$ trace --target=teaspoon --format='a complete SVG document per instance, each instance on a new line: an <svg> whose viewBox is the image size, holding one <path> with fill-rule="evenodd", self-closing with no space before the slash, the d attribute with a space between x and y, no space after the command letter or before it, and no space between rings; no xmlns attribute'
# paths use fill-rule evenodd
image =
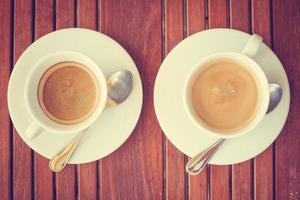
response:
<svg viewBox="0 0 300 200"><path fill-rule="evenodd" d="M130 71L126 70L121 70L112 74L107 81L108 91L108 97L106 105L106 108L110 108L119 104L126 100L130 93L132 89L132 75ZM59 152L53 156L49 163L49 167L52 171L57 172L62 171L72 156L84 133L80 133L66 146Z"/></svg>

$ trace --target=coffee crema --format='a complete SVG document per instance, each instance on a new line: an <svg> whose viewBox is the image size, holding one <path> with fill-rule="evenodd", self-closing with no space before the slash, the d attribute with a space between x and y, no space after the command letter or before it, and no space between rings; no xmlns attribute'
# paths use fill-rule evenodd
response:
<svg viewBox="0 0 300 200"><path fill-rule="evenodd" d="M201 121L205 123L206 126L214 131L217 131L223 133L235 131L247 126L255 116L258 107L259 97L258 89L256 80L253 74L236 61L229 59L219 59L206 64L197 74L192 87L192 102L196 112Z"/></svg>
<svg viewBox="0 0 300 200"><path fill-rule="evenodd" d="M45 72L40 80L38 88L38 97L39 103L44 113L52 120L61 124L76 124L87 119L94 110L97 102L99 93L97 80L89 69L83 65L76 62L67 61L58 63L52 66Z"/></svg>

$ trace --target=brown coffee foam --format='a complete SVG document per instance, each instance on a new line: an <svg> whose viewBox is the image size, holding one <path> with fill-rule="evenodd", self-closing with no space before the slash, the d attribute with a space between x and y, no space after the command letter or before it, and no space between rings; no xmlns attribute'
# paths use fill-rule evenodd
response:
<svg viewBox="0 0 300 200"><path fill-rule="evenodd" d="M44 113L52 120L61 124L74 124L82 122L92 114L96 107L99 97L99 87L96 79L92 72L88 68L81 64L76 62L67 61L58 63L49 68L43 75L39 83L38 92L38 97L39 103Z"/></svg>
<svg viewBox="0 0 300 200"><path fill-rule="evenodd" d="M200 120L205 123L207 127L215 131L222 132L232 132L247 126L255 116L257 111L259 95L258 92L257 82L252 73L239 63L229 59L222 59L209 63L202 67L202 71L200 71L195 80L192 90L192 101L196 112Z"/></svg>

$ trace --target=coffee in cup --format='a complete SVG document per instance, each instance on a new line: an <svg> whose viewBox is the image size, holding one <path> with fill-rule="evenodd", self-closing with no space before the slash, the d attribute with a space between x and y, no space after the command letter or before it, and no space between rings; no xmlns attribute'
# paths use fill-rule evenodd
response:
<svg viewBox="0 0 300 200"><path fill-rule="evenodd" d="M205 64L197 73L195 80L192 86L192 103L198 117L211 129L223 133L231 132L247 126L255 116L259 105L259 95L257 81L253 73L235 59L217 59Z"/></svg>
<svg viewBox="0 0 300 200"><path fill-rule="evenodd" d="M65 124L74 124L79 123L89 117L95 108L98 100L98 85L97 80L91 71L81 63L69 61L56 63L52 66L44 73L39 82L38 91L38 97L39 103L44 113L52 120L58 123Z"/></svg>

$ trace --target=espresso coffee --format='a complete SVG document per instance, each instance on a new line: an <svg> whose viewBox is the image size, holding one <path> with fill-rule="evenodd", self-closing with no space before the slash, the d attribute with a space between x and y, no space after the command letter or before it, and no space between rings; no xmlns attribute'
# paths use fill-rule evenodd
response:
<svg viewBox="0 0 300 200"><path fill-rule="evenodd" d="M86 67L80 63L67 61L58 63L52 66L45 72L40 80L38 90L38 97L39 103L43 111L49 118L58 123L63 124L76 124L88 118L95 108L98 98L98 83L92 72Z"/></svg>
<svg viewBox="0 0 300 200"><path fill-rule="evenodd" d="M192 103L199 118L206 126L214 131L217 131L221 133L227 133L225 132L235 131L247 126L255 116L257 110L259 97L257 84L254 75L237 61L229 59L220 59L211 62L202 67L196 76L192 89Z"/></svg>

